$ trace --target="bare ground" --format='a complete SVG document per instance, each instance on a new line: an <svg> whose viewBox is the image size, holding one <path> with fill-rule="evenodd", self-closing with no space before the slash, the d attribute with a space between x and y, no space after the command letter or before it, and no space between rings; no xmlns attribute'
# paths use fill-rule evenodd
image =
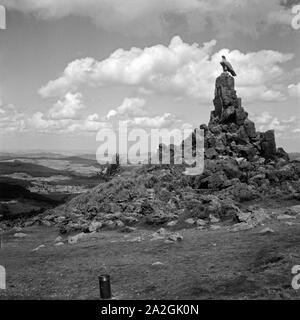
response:
<svg viewBox="0 0 300 320"><path fill-rule="evenodd" d="M262 226L246 231L232 232L225 226L218 230L209 230L185 229L180 231L184 238L181 242L166 243L162 240L150 241L153 230L141 229L129 234L120 233L116 231L104 231L88 236L74 245L54 246L54 240L58 235L56 228L33 227L22 230L29 235L23 239L14 238L12 233L4 235L2 248L0 252L0 265L5 265L7 272L7 290L0 290L0 299L99 299L99 290L97 276L105 272L104 263L111 278L114 299L300 299L300 290L296 291L291 286L292 277L291 270L294 265L300 265L300 216L292 221L294 225L288 225L285 221L269 220ZM272 228L275 232L263 235L257 232L266 227ZM31 250L42 244L46 246L35 252ZM141 237L141 242L130 242L137 237ZM159 261L163 265L151 265Z"/></svg>

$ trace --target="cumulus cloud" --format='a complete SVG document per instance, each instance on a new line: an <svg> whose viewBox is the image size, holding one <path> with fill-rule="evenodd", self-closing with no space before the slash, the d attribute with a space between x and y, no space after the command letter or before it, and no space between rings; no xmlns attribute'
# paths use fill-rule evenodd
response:
<svg viewBox="0 0 300 320"><path fill-rule="evenodd" d="M284 72L281 65L293 58L293 54L286 54L271 50L244 53L238 50L223 49L217 52L212 53L217 40L212 40L200 46L195 43L191 45L183 42L179 36L174 36L168 46L156 45L142 49L133 47L129 50L118 49L105 60L99 61L89 57L72 61L65 69L60 77L49 82L38 91L42 97L52 97L78 90L82 86L87 85L92 87L117 86L121 85L135 87L143 91L170 94L177 96L186 95L197 99L202 102L211 101L215 78L222 71L219 63L221 55L225 55L231 62L238 73L237 86L238 93L247 101L261 100L266 101L281 101L285 99L283 92L275 88Z"/></svg>
<svg viewBox="0 0 300 320"><path fill-rule="evenodd" d="M299 118L295 116L291 116L290 118L286 119L280 119L276 116L273 115L268 112L265 111L261 113L261 114L253 116L253 119L258 126L258 130L262 132L268 130L275 130L277 136L280 137L290 137L293 133L297 133L298 131L299 122Z"/></svg>
<svg viewBox="0 0 300 320"><path fill-rule="evenodd" d="M174 127L181 128L190 124L185 124L182 120L177 118L176 116L169 113L159 114L155 114L149 111L146 107L146 100L144 99L135 97L129 98L126 97L123 101L121 105L115 109L110 110L107 114L102 120L110 122L115 125L120 121L127 124L128 127L133 128L176 128Z"/></svg>
<svg viewBox="0 0 300 320"><path fill-rule="evenodd" d="M110 110L107 115L108 119L116 117L127 117L142 116L146 115L146 111L144 107L146 103L146 99L136 98L125 98L121 105L115 109Z"/></svg>
<svg viewBox="0 0 300 320"><path fill-rule="evenodd" d="M261 114L262 115L256 116L256 123L263 125L269 123L272 118L272 117L269 112L266 112L266 111Z"/></svg>
<svg viewBox="0 0 300 320"><path fill-rule="evenodd" d="M58 119L54 120L50 118L42 112L36 112L30 117L26 121L27 129L30 130L41 133L62 134L75 134L77 135L94 133L101 128L107 126L107 124L99 120L99 116L96 114L91 114L84 118L75 120L73 119Z"/></svg>
<svg viewBox="0 0 300 320"><path fill-rule="evenodd" d="M138 35L151 34L160 34L163 32L173 33L175 28L176 32L188 30L192 32L205 31L208 26L220 36L227 37L239 33L255 36L263 29L267 29L271 25L276 24L280 25L290 23L291 19L291 12L284 7L284 2L266 0L172 0L94 0L53 0L49 1L33 0L5 0L1 2L8 8L12 8L27 13L32 13L39 18L44 19L57 19L69 16L80 16L88 18L101 27L110 30L121 32L130 32Z"/></svg>
<svg viewBox="0 0 300 320"><path fill-rule="evenodd" d="M24 114L16 109L14 105L10 104L6 105L4 105L1 100L0 107L0 132L3 133L7 133L11 132L22 131L24 130L26 126L24 118Z"/></svg>
<svg viewBox="0 0 300 320"><path fill-rule="evenodd" d="M288 87L288 91L290 96L293 97L300 98L300 82L297 84L290 84Z"/></svg>
<svg viewBox="0 0 300 320"><path fill-rule="evenodd" d="M129 127L136 128L146 128L144 129L150 128L148 129L155 128L157 129L162 128L170 128L168 129L176 128L180 129L185 125L182 120L179 119L175 116L169 113L165 113L162 115L151 116L137 117L132 118L134 119L127 120L125 121Z"/></svg>
<svg viewBox="0 0 300 320"><path fill-rule="evenodd" d="M85 107L82 102L82 96L80 93L76 93L72 94L73 93L68 92L65 96L63 100L58 100L49 111L49 117L52 119L77 119L79 116L79 111L85 108Z"/></svg>
<svg viewBox="0 0 300 320"><path fill-rule="evenodd" d="M126 124L129 129L136 129L140 128L147 129L158 128L177 129L191 128L191 125L183 121L170 113L156 114L150 111L146 107L146 100L138 97L125 98L119 106L109 111L106 115L101 117L96 113L84 115L83 113L77 114L76 112L82 109L81 104L82 95L78 93L76 94L66 94L64 101L59 101L47 112L38 111L31 115L27 115L18 111L13 105L0 106L0 133L25 132L32 132L46 134L55 134L92 135L101 129L111 128L118 129L119 123Z"/></svg>

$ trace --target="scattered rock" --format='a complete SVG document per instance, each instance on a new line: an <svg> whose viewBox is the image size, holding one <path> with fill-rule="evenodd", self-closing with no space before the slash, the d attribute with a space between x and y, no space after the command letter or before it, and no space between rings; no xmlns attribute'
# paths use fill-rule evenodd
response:
<svg viewBox="0 0 300 320"><path fill-rule="evenodd" d="M295 225L295 223L291 222L285 222L286 225L291 226Z"/></svg>
<svg viewBox="0 0 300 320"><path fill-rule="evenodd" d="M52 224L48 221L47 220L43 220L42 222L42 226L43 225L47 227L51 227Z"/></svg>
<svg viewBox="0 0 300 320"><path fill-rule="evenodd" d="M294 219L297 217L293 216L292 216L284 214L280 214L277 216L277 220L281 220Z"/></svg>
<svg viewBox="0 0 300 320"><path fill-rule="evenodd" d="M210 228L210 230L214 230L213 231L221 229L221 226L217 225L211 225Z"/></svg>
<svg viewBox="0 0 300 320"><path fill-rule="evenodd" d="M198 219L196 222L197 226L202 226L203 227L207 225L207 221L206 221L202 219Z"/></svg>
<svg viewBox="0 0 300 320"><path fill-rule="evenodd" d="M11 231L18 233L20 233L23 229L20 227L16 226L12 228Z"/></svg>
<svg viewBox="0 0 300 320"><path fill-rule="evenodd" d="M231 230L232 232L236 232L248 230L253 228L253 225L243 222L241 223L239 223L232 226Z"/></svg>
<svg viewBox="0 0 300 320"><path fill-rule="evenodd" d="M45 245L39 245L39 246L32 250L34 252L39 250L40 249L45 247Z"/></svg>
<svg viewBox="0 0 300 320"><path fill-rule="evenodd" d="M244 222L250 225L251 225L255 226L260 224L266 220L270 218L269 216L264 209L260 208L262 209L253 209L253 211L249 212L239 212L237 215L237 217L240 222Z"/></svg>
<svg viewBox="0 0 300 320"><path fill-rule="evenodd" d="M265 228L258 232L258 234L270 234L276 232L274 230L268 227Z"/></svg>
<svg viewBox="0 0 300 320"><path fill-rule="evenodd" d="M175 242L177 241L181 241L183 240L183 236L181 234L177 233L173 233L168 236L168 240L171 241Z"/></svg>
<svg viewBox="0 0 300 320"><path fill-rule="evenodd" d="M210 215L209 219L210 217L210 222L213 223L219 223L220 221L220 219L219 219L213 215Z"/></svg>
<svg viewBox="0 0 300 320"><path fill-rule="evenodd" d="M65 244L62 242L58 242L54 244L56 245L54 246L61 246Z"/></svg>
<svg viewBox="0 0 300 320"><path fill-rule="evenodd" d="M159 261L156 262L151 264L153 265L151 266L162 266L165 264Z"/></svg>
<svg viewBox="0 0 300 320"><path fill-rule="evenodd" d="M156 232L152 234L152 238L151 241L152 241L158 240L165 239L166 236L170 234L166 229L162 228L160 229Z"/></svg>
<svg viewBox="0 0 300 320"><path fill-rule="evenodd" d="M75 244L81 239L85 236L85 233L81 232L83 233L80 233L74 236L68 237L68 243L71 244Z"/></svg>
<svg viewBox="0 0 300 320"><path fill-rule="evenodd" d="M120 232L125 233L130 233L136 231L136 228L128 226L125 226L119 230Z"/></svg>
<svg viewBox="0 0 300 320"><path fill-rule="evenodd" d="M66 220L66 217L64 216L60 216L56 218L56 222L59 223L61 223Z"/></svg>
<svg viewBox="0 0 300 320"><path fill-rule="evenodd" d="M137 223L138 221L138 219L136 217L132 216L124 216L126 217L122 217L123 222L129 225L132 225Z"/></svg>
<svg viewBox="0 0 300 320"><path fill-rule="evenodd" d="M237 215L239 222L247 222L251 220L252 213L250 212L243 212L241 211L237 213Z"/></svg>
<svg viewBox="0 0 300 320"><path fill-rule="evenodd" d="M130 242L141 242L142 241L142 237L139 236L128 240Z"/></svg>
<svg viewBox="0 0 300 320"><path fill-rule="evenodd" d="M102 223L98 221L94 221L90 224L89 229L88 227L89 232L93 232L95 231L97 232L100 228L101 230L102 224Z"/></svg>
<svg viewBox="0 0 300 320"><path fill-rule="evenodd" d="M150 165L142 166L131 175L125 177L121 175L100 184L88 192L79 195L63 205L32 218L21 225L33 224L52 225L58 226L61 234L70 234L74 232L96 232L102 227L119 228L125 232L132 232L124 225L142 224L175 226L178 220L189 218L185 222L203 229L208 222L215 223L221 222L236 223L231 230L247 230L259 225L268 218L267 210L258 209L241 212L237 203L271 196L273 197L288 196L292 199L300 199L300 168L298 164L290 161L287 153L281 148L276 149L275 131L257 132L254 123L248 119L248 114L243 107L241 98L237 97L234 78L223 72L216 80L214 98L214 109L211 113L209 124L201 126L205 133L204 141L205 161L204 171L191 177L182 173L189 169L194 169L187 166L159 165ZM278 220L290 219L300 214L300 206L290 207L290 215L279 215ZM167 239L170 233L157 231L151 239ZM175 151L175 146L160 146L157 154L163 156L164 150ZM193 132L185 141L192 141L197 132ZM79 238L69 237L70 243L76 243ZM4 230L11 228L11 225L5 225Z"/></svg>
<svg viewBox="0 0 300 320"><path fill-rule="evenodd" d="M23 238L27 236L27 234L23 233L16 233L15 232L14 237L19 238Z"/></svg>
<svg viewBox="0 0 300 320"><path fill-rule="evenodd" d="M169 227L172 227L176 225L177 225L178 221L176 220L174 220L167 223L168 228Z"/></svg>
<svg viewBox="0 0 300 320"><path fill-rule="evenodd" d="M55 243L60 242L64 239L60 236L58 236L54 241Z"/></svg>
<svg viewBox="0 0 300 320"><path fill-rule="evenodd" d="M185 224L186 223L190 225L194 225L195 224L195 220L193 218L189 218L185 220Z"/></svg>
<svg viewBox="0 0 300 320"><path fill-rule="evenodd" d="M293 213L294 212L296 214L300 215L300 205L298 205L290 207L290 211L291 209Z"/></svg>
<svg viewBox="0 0 300 320"><path fill-rule="evenodd" d="M110 227L114 225L114 221L110 220L105 220L107 221L104 221L103 225L107 227Z"/></svg>
<svg viewBox="0 0 300 320"><path fill-rule="evenodd" d="M124 227L124 223L120 220L117 220L115 223L116 227L120 228Z"/></svg>

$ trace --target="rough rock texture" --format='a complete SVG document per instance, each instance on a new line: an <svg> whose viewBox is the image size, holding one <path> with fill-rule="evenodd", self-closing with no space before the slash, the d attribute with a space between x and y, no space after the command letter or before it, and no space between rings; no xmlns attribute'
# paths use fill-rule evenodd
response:
<svg viewBox="0 0 300 320"><path fill-rule="evenodd" d="M100 230L114 228L122 230L127 227L142 224L154 226L161 225L178 228L188 226L186 221L193 222L190 226L197 226L197 221L201 222L201 227L210 225L219 220L239 224L235 226L236 230L253 227L264 215L256 210L251 210L245 214L241 209L241 203L255 199L262 200L266 197L283 197L300 200L300 167L298 162L289 162L289 156L282 148L276 149L274 131L268 131L264 133L257 132L254 123L248 119L248 115L242 106L242 100L237 97L234 87L234 79L224 72L216 80L215 97L213 101L215 109L212 114L208 125L203 124L199 127L204 130L205 162L204 172L200 175L194 176L183 175L186 165L152 165L144 165L130 175L115 177L110 181L100 184L93 189L72 199L70 202L31 219L30 225L37 223L50 226L54 225L58 227L61 234L68 234L72 232L96 232ZM20 227L28 222L20 221ZM5 229L10 223L0 226ZM160 152L165 148L159 147Z"/></svg>
<svg viewBox="0 0 300 320"><path fill-rule="evenodd" d="M248 160L252 160L260 156L268 160L277 158L275 157L283 152L287 161L286 152L281 149L277 152L276 147L274 130L270 130L264 133L256 132L255 125L252 121L248 119L248 114L242 106L242 99L237 97L234 85L234 78L227 73L223 73L216 79L215 90L215 97L213 101L215 110L211 112L210 121L208 127L208 132L206 133L207 145L209 152L205 154L208 158L212 157L216 157L215 151L219 154L244 157Z"/></svg>

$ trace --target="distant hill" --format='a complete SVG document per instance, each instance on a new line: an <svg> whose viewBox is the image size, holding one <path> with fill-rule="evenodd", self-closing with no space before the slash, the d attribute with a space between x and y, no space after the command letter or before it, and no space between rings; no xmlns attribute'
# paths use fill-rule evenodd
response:
<svg viewBox="0 0 300 320"><path fill-rule="evenodd" d="M89 157L86 155L78 156L71 156L59 158L62 160L72 161L70 162L75 163L86 165L100 167L98 168L102 167L97 161L95 155L90 155L90 157Z"/></svg>
<svg viewBox="0 0 300 320"><path fill-rule="evenodd" d="M32 176L37 177L41 176L48 177L55 175L65 175L66 173L65 171L52 169L51 168L35 164L30 163L26 163L19 161L16 160L12 162L0 162L0 173L1 175L8 174L19 172L30 174Z"/></svg>
<svg viewBox="0 0 300 320"><path fill-rule="evenodd" d="M19 185L15 185L7 183L1 182L0 183L0 200L3 201L7 201L20 198L24 199L28 199L46 203L53 204L52 205L60 203L60 202L49 198L39 194L31 192L25 188Z"/></svg>
<svg viewBox="0 0 300 320"><path fill-rule="evenodd" d="M289 153L290 159L293 160L299 160L300 162L300 152L295 152L293 153Z"/></svg>
<svg viewBox="0 0 300 320"><path fill-rule="evenodd" d="M57 159L62 158L67 156L64 154L55 153L47 152L35 152L31 153L21 152L0 152L0 160L8 160L14 158L32 158L30 159L40 158Z"/></svg>

